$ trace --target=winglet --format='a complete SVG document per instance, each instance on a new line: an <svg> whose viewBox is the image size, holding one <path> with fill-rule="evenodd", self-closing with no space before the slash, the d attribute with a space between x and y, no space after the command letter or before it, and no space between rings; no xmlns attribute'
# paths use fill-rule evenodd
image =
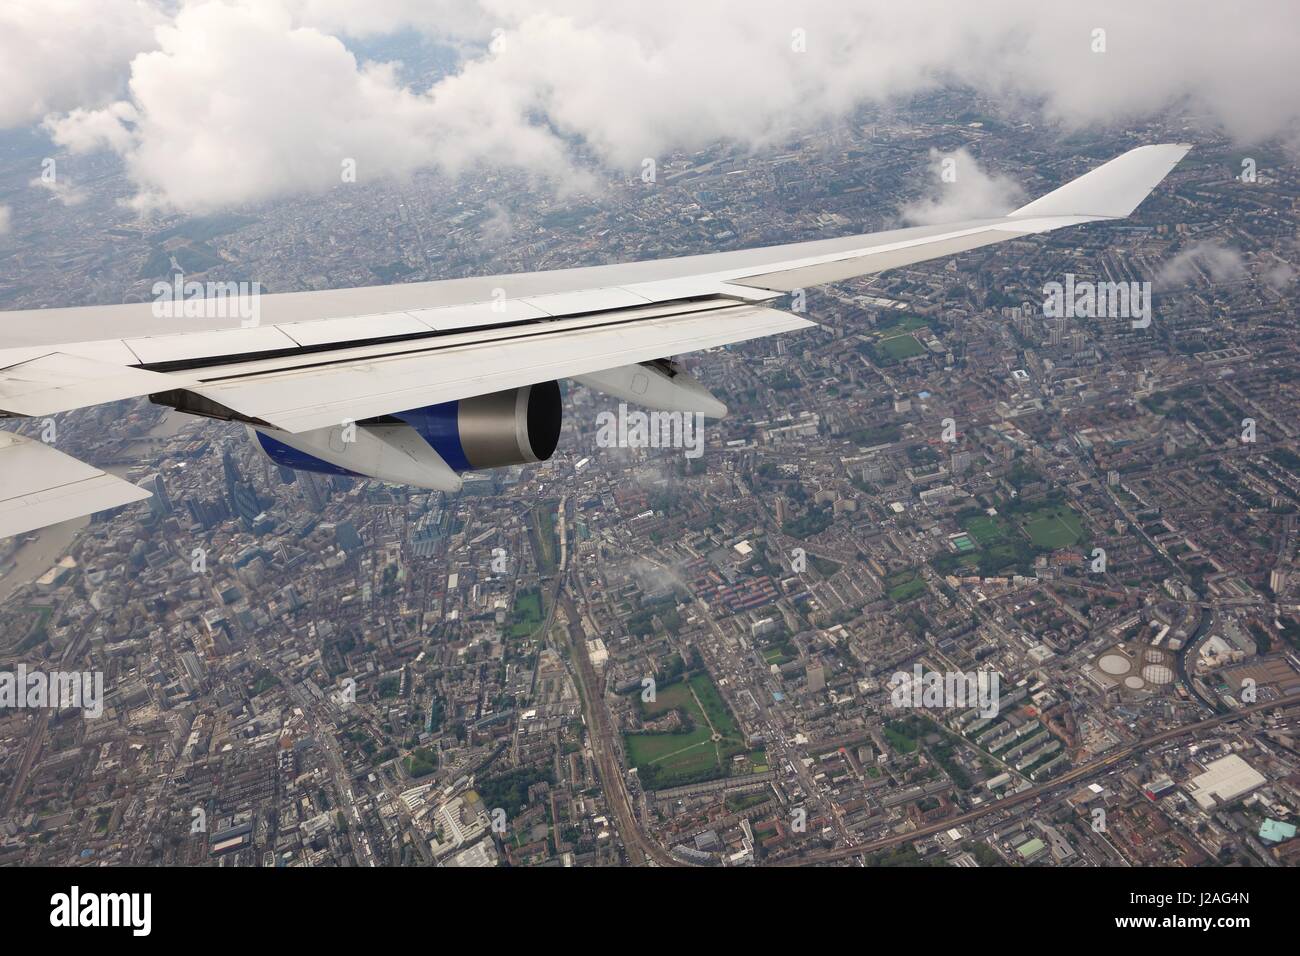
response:
<svg viewBox="0 0 1300 956"><path fill-rule="evenodd" d="M1032 217L1081 216L1104 218L1124 218L1130 215L1137 207L1191 149L1190 144L1162 144L1138 147L1123 154L1011 213L1010 218Z"/></svg>

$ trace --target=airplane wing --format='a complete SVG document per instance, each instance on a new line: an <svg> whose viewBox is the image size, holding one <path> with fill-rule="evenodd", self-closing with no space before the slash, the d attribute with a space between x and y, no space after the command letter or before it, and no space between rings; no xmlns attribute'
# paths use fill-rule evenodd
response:
<svg viewBox="0 0 1300 956"><path fill-rule="evenodd" d="M61 453L45 444L8 431L0 431L0 536L17 534L75 517L148 498L150 493L139 487Z"/></svg>
<svg viewBox="0 0 1300 956"><path fill-rule="evenodd" d="M182 306L161 302L0 313L0 416L41 416L144 394L185 411L297 434L565 377L620 394L618 382L637 380L636 369L669 356L803 328L814 323L764 306L784 293L954 254L1026 235L1129 215L1190 149L1187 144L1140 146L1003 217L705 255L534 273L335 290L210 299ZM87 512L93 500L68 495L61 505L24 518L22 512L0 515L0 537ZM628 396L673 394L657 407L697 408L714 415L722 406L700 389L671 388L658 381L654 392L629 386ZM48 488L60 487L52 470Z"/></svg>

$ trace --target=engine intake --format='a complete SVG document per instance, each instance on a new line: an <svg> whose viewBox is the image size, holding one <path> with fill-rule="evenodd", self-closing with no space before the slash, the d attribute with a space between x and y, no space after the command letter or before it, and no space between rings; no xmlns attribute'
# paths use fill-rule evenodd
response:
<svg viewBox="0 0 1300 956"><path fill-rule="evenodd" d="M394 417L412 426L447 463L454 471L461 472L548 460L557 448L562 422L562 399L558 382L552 381L397 413Z"/></svg>

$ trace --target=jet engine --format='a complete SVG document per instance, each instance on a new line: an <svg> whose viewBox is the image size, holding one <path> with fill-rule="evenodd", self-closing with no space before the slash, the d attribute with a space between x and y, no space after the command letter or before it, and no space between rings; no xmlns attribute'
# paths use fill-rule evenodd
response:
<svg viewBox="0 0 1300 956"><path fill-rule="evenodd" d="M414 428L455 472L462 472L549 460L558 444L562 419L562 399L558 383L553 381L402 412L393 416Z"/></svg>
<svg viewBox="0 0 1300 956"><path fill-rule="evenodd" d="M394 415L299 433L290 433L263 426L249 426L261 450L277 464L297 470L366 477L450 492L461 488L461 472L548 460L558 444L562 419L562 399L558 384L552 381L401 412Z"/></svg>

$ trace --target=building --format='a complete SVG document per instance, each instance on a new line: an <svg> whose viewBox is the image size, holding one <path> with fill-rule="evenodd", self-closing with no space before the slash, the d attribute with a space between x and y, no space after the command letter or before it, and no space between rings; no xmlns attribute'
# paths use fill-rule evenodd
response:
<svg viewBox="0 0 1300 956"><path fill-rule="evenodd" d="M253 486L243 478L231 450L227 448L223 453L222 460L227 493L232 514L242 521L246 529L251 530L258 516L263 510Z"/></svg>
<svg viewBox="0 0 1300 956"><path fill-rule="evenodd" d="M1235 753L1207 764L1204 772L1188 780L1185 785L1190 795L1203 810L1212 810L1217 806L1231 801L1265 784L1266 778Z"/></svg>
<svg viewBox="0 0 1300 956"><path fill-rule="evenodd" d="M171 514L173 507L160 474L154 473L140 482L140 486L151 493L152 497L148 501L150 511L157 516L163 517Z"/></svg>

